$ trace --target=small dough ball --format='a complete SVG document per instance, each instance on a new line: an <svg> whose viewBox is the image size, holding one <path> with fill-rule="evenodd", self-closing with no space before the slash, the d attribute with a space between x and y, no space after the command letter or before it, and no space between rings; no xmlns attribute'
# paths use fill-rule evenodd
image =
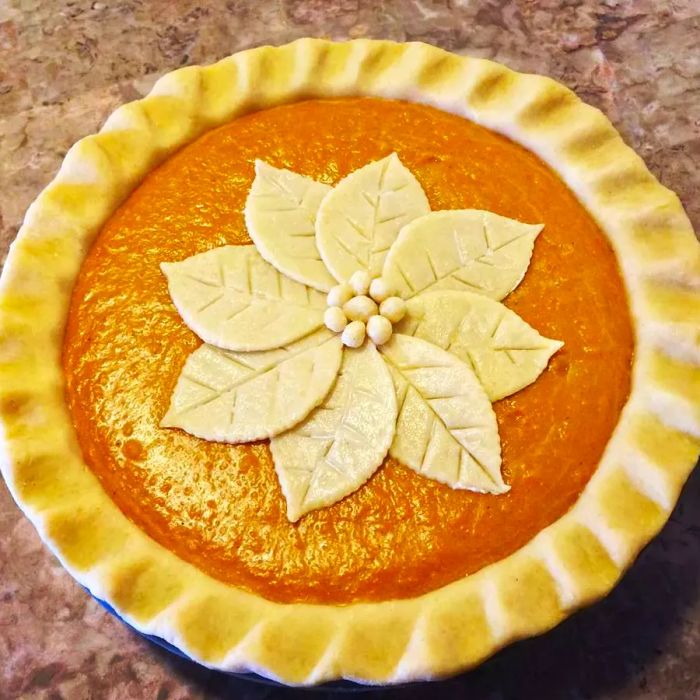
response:
<svg viewBox="0 0 700 700"><path fill-rule="evenodd" d="M377 304L373 300L366 296L356 296L349 301L343 306L343 310L346 316L352 321L360 321L365 322L373 315L377 314L378 310Z"/></svg>
<svg viewBox="0 0 700 700"><path fill-rule="evenodd" d="M344 345L351 348L357 348L361 346L365 340L366 330L365 324L361 321L351 321L342 332L341 339Z"/></svg>
<svg viewBox="0 0 700 700"><path fill-rule="evenodd" d="M372 280L369 290L369 295L379 304L396 293L392 286L382 277L379 277Z"/></svg>
<svg viewBox="0 0 700 700"><path fill-rule="evenodd" d="M354 293L352 287L347 283L343 283L333 287L329 292L327 298L328 307L341 307L353 297Z"/></svg>
<svg viewBox="0 0 700 700"><path fill-rule="evenodd" d="M380 306L380 314L390 321L392 323L398 323L405 315L407 310L405 301L399 297L393 296L383 301Z"/></svg>
<svg viewBox="0 0 700 700"><path fill-rule="evenodd" d="M366 295L369 289L371 279L369 273L363 270L358 270L350 277L349 284L356 295Z"/></svg>
<svg viewBox="0 0 700 700"><path fill-rule="evenodd" d="M344 330L348 323L348 319L342 310L336 306L328 307L324 314L324 322L326 327L330 330L337 333Z"/></svg>
<svg viewBox="0 0 700 700"><path fill-rule="evenodd" d="M392 335L392 324L386 317L379 315L374 315L367 321L367 334L374 344L378 346L383 344L389 341Z"/></svg>

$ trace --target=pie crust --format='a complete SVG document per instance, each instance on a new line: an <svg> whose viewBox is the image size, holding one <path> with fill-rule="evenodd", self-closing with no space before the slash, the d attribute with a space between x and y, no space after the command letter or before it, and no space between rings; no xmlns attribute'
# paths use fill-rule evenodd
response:
<svg viewBox="0 0 700 700"><path fill-rule="evenodd" d="M264 47L241 52L210 66L182 68L161 78L147 97L115 110L98 134L84 138L70 149L57 176L30 207L5 265L0 288L0 415L3 475L16 501L70 573L141 632L162 637L206 666L233 671L252 670L290 684L307 685L338 678L381 684L440 677L473 667L509 642L546 631L577 609L605 595L668 518L700 451L700 248L677 196L658 183L601 112L581 102L571 91L547 77L517 73L487 60L456 56L425 44L362 40L343 43L304 39L278 48ZM342 606L274 603L215 580L150 539L120 512L82 459L63 393L61 343L72 287L91 242L118 205L154 166L207 130L253 110L304 99L359 95L423 102L468 118L524 145L555 169L606 232L616 253L628 291L636 338L632 393L597 470L572 509L516 553L465 578L418 598Z"/></svg>

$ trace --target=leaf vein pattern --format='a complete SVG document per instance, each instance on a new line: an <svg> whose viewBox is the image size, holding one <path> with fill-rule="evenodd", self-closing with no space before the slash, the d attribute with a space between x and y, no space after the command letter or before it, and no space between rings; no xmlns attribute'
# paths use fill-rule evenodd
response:
<svg viewBox="0 0 700 700"><path fill-rule="evenodd" d="M196 311L196 313L202 313L223 298L225 293L223 291L200 307Z"/></svg>
<svg viewBox="0 0 700 700"><path fill-rule="evenodd" d="M339 247L341 248L349 255L359 264L364 268L368 267L367 266L367 262L357 255L357 253L350 248L339 236L335 235L334 239Z"/></svg>
<svg viewBox="0 0 700 700"><path fill-rule="evenodd" d="M216 392L215 396L209 397L187 407L183 412L188 412L213 402L224 394L230 392L234 392L241 385L249 382L271 370L277 370L277 365L282 361L287 361L303 353L310 352L314 352L313 365L315 368L317 359L316 352L324 343L320 343L316 348L303 347L295 351L293 351L288 348L283 348L287 355L284 359L277 363L272 359L266 363L256 368L251 368L240 361L240 365L249 370L247 373L237 378L222 388L217 390L212 387L206 387ZM239 361L227 355L223 352L219 351L228 361L238 365ZM191 376L183 373L183 378L193 381ZM324 342L331 342L331 339Z"/></svg>
<svg viewBox="0 0 700 700"><path fill-rule="evenodd" d="M267 177L262 177L263 181L269 186L276 190L281 194L294 202L294 208L299 208L303 200L303 195L301 200L293 191L283 184L282 180L273 180Z"/></svg>
<svg viewBox="0 0 700 700"><path fill-rule="evenodd" d="M449 428L427 399L424 403L432 415L434 420L439 420L443 425L452 439L469 455L482 470L486 476L492 483L496 483L488 471L478 459L473 454L470 450L460 443L452 433L452 429ZM422 398L421 394L407 375L402 372L401 368L385 356L385 360L401 374L412 389L416 392L418 396ZM421 462L422 465L427 451L427 446Z"/></svg>

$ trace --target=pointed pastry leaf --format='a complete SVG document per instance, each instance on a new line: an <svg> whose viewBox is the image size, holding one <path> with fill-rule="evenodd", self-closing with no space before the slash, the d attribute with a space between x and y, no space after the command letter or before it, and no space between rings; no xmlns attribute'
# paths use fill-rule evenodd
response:
<svg viewBox="0 0 700 700"><path fill-rule="evenodd" d="M391 377L385 364L373 344L367 343L361 349L345 349L341 370L334 388L323 403L303 423L271 440L270 446L281 487L286 499L289 521L295 521L309 511L332 504L358 489L376 470L383 462L393 438L397 412L395 395Z"/></svg>
<svg viewBox="0 0 700 700"><path fill-rule="evenodd" d="M382 275L397 289L402 297L406 299L420 292L451 289L475 292L498 300L502 299L520 283L528 267L536 237L544 226L526 224L489 212L478 210L447 210L434 212L412 222L403 228L386 259Z"/></svg>
<svg viewBox="0 0 700 700"><path fill-rule="evenodd" d="M342 345L338 337L323 329L294 343L275 350L247 353L227 351L205 344L192 353L187 360L173 392L170 408L161 422L161 427L175 427L209 441L236 443L268 438L288 429L305 418L327 395L339 371L342 354Z"/></svg>
<svg viewBox="0 0 700 700"><path fill-rule="evenodd" d="M501 449L495 414L487 396L470 367L455 356L430 343L410 336L395 334L390 342L380 347L380 351L390 368L395 385L399 408L396 433L390 452L392 456L424 476L458 489L497 494L510 490L501 477Z"/></svg>
<svg viewBox="0 0 700 700"><path fill-rule="evenodd" d="M345 177L322 201L316 221L316 235L318 248L328 269L338 281L347 281L356 270L367 270L373 278L380 275L388 251L403 225L430 212L429 204L420 184L413 175L401 162L396 154L393 153L384 159L370 163Z"/></svg>
<svg viewBox="0 0 700 700"><path fill-rule="evenodd" d="M167 278L171 297L185 324L207 343L226 349L238 351L258 351L281 347L310 333L323 325L323 313L326 306L325 295L282 275L259 255L254 246L223 246L175 263L164 263L160 266Z"/></svg>
<svg viewBox="0 0 700 700"><path fill-rule="evenodd" d="M315 241L315 220L321 201L332 187L286 169L278 169L256 159L255 168L256 175L245 205L245 219L248 232L262 257L287 277L326 293L336 282L323 263Z"/></svg>
<svg viewBox="0 0 700 700"><path fill-rule="evenodd" d="M417 295L407 302L408 313L396 328L397 332L423 339L451 352L471 366L492 402L521 390L536 380L546 367L552 355L563 346L563 342L545 338L516 314L501 303L477 294L457 291L436 291Z"/></svg>

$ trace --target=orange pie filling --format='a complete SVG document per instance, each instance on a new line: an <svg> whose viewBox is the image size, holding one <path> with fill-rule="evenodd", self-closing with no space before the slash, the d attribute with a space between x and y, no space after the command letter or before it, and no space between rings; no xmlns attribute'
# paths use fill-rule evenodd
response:
<svg viewBox="0 0 700 700"><path fill-rule="evenodd" d="M105 225L84 262L72 298L63 351L67 399L85 459L118 507L153 539L212 576L276 601L340 603L410 597L436 589L511 554L571 508L594 471L629 393L633 335L623 283L607 238L567 187L536 156L507 139L463 119L425 106L368 98L301 102L251 114L204 135L151 173ZM419 179L433 209L485 209L527 223L544 223L526 277L504 302L543 335L566 342L535 383L495 404L503 450L503 474L512 491L499 496L453 490L388 459L364 487L332 506L312 512L290 524L267 444L218 445L160 425L184 361L201 342L183 323L170 298L159 263L183 259L222 245L250 243L242 216L256 158L332 184L355 169L394 151Z"/></svg>

